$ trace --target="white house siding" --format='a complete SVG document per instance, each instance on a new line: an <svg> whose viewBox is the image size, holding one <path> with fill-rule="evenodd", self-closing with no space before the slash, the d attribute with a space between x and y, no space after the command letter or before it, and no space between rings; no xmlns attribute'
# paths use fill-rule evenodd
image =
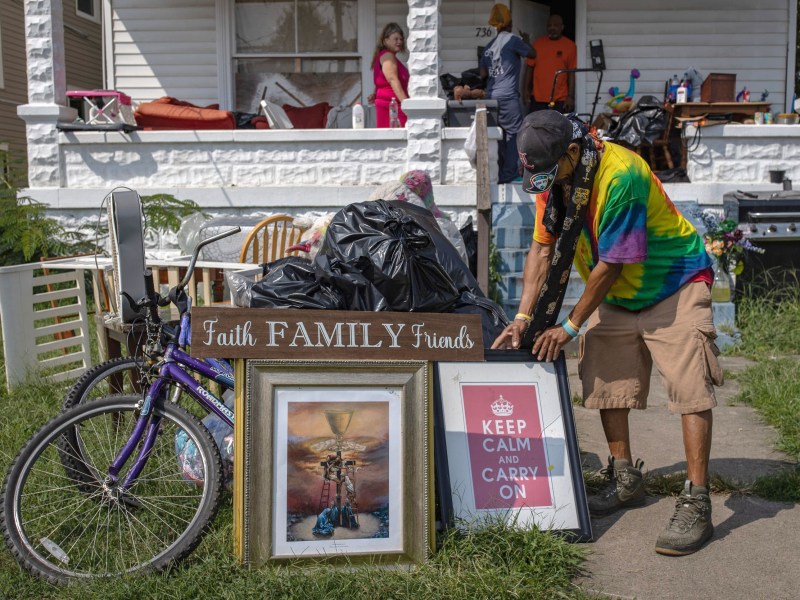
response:
<svg viewBox="0 0 800 600"><path fill-rule="evenodd" d="M617 86L623 91L628 89L630 70L636 67L642 74L636 82L636 98L648 93L662 99L666 80L676 74L681 77L686 69L693 66L704 76L711 72L736 73L736 91L745 86L751 91L751 99L758 99L765 89L769 91L768 99L776 112L782 112L786 98L785 94L790 12L788 0L764 0L758 3L747 0L673 0L669 2L644 2L640 0L582 0L586 3L587 40L602 39L607 69L604 74L598 111L610 97L607 91L610 86ZM585 106L590 107L594 97L597 79L589 73L586 77ZM589 65L588 46L585 50L584 64Z"/></svg>
<svg viewBox="0 0 800 600"><path fill-rule="evenodd" d="M115 88L129 94L134 101L146 101L168 95L200 105L218 102L218 75L215 1L209 0L113 0L112 7L113 52Z"/></svg>
<svg viewBox="0 0 800 600"><path fill-rule="evenodd" d="M440 73L450 73L458 75L467 70L478 67L478 47L487 45L493 38L495 34L494 29L488 26L488 16L495 2L483 0L478 1L462 0L443 0L441 8L440 43Z"/></svg>

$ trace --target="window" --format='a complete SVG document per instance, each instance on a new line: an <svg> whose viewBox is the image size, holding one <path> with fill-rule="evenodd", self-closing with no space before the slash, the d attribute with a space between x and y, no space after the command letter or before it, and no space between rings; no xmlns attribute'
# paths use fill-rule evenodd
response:
<svg viewBox="0 0 800 600"><path fill-rule="evenodd" d="M332 105L350 104L361 96L361 57L358 52L358 0L236 0L234 17L235 39L233 59L233 70L235 74L235 109L246 112L257 112L258 104L264 94L273 102L308 106L325 101Z"/></svg>
<svg viewBox="0 0 800 600"><path fill-rule="evenodd" d="M95 21L99 21L99 0L76 0L76 15Z"/></svg>

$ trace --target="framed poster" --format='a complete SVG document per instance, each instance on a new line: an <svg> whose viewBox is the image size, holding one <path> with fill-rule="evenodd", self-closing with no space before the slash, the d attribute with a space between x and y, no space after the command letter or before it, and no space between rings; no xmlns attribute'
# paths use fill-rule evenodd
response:
<svg viewBox="0 0 800 600"><path fill-rule="evenodd" d="M551 363L537 361L526 351L487 351L485 363L437 363L435 373L436 462L441 514L445 522L466 525L499 518L519 526L562 531L579 540L591 540L592 534L576 436L564 356Z"/></svg>
<svg viewBox="0 0 800 600"><path fill-rule="evenodd" d="M418 563L426 559L433 545L433 504L432 433L428 363L416 361L297 361L249 360L245 369L246 391L241 411L237 402L235 424L244 423L235 440L237 473L234 505L241 510L235 515L237 547L243 562L256 566L275 560L321 559L333 562ZM243 485L242 494L236 494L240 481Z"/></svg>

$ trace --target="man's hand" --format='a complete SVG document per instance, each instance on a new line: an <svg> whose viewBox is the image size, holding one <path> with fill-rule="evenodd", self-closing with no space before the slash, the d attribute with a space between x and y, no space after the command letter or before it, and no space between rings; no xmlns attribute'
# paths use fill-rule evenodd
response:
<svg viewBox="0 0 800 600"><path fill-rule="evenodd" d="M553 361L562 349L572 338L560 324L547 329L540 335L536 339L533 346L532 354L540 361Z"/></svg>
<svg viewBox="0 0 800 600"><path fill-rule="evenodd" d="M493 349L518 349L523 335L529 323L520 319L513 320L495 340L491 347Z"/></svg>

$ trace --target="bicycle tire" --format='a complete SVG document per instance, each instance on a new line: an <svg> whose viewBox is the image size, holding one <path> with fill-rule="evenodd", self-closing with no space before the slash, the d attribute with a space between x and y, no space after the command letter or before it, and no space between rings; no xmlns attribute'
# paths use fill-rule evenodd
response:
<svg viewBox="0 0 800 600"><path fill-rule="evenodd" d="M196 417L180 406L167 402L154 407L154 417L160 417L159 433L140 476L127 493L109 484L106 476L108 465L129 438L128 432L135 421L138 396L115 396L82 404L58 416L35 434L13 462L4 482L1 499L0 526L7 545L18 562L27 570L53 583L65 583L73 579L119 575L127 573L161 570L187 557L202 539L218 510L223 484L219 452L209 432ZM176 454L175 435L182 430L195 444L202 475L201 481L188 480ZM81 476L73 477L63 463L63 434L80 427L84 446L82 454L72 453L71 460L81 464ZM137 457L135 452L119 475L120 482ZM87 473L93 473L93 482L84 477Z"/></svg>
<svg viewBox="0 0 800 600"><path fill-rule="evenodd" d="M139 383L144 359L130 356L110 359L91 368L74 383L66 395L62 405L62 410L65 411L77 405L90 400L120 394L134 394L142 392Z"/></svg>

